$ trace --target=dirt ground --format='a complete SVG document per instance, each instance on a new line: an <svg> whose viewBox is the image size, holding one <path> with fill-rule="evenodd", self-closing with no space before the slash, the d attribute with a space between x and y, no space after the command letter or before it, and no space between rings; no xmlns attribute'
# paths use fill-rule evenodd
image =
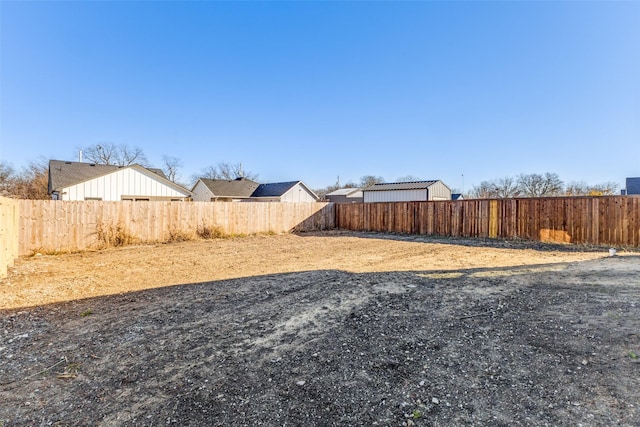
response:
<svg viewBox="0 0 640 427"><path fill-rule="evenodd" d="M640 426L640 253L620 250L610 257L607 249L519 242L448 239L366 233L326 232L240 238L128 247L76 254L40 255L19 260L0 283L0 427L17 426L468 426Z"/></svg>

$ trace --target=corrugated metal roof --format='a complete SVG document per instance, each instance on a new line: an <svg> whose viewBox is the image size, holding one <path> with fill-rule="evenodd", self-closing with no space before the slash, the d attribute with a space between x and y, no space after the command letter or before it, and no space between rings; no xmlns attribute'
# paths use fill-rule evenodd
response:
<svg viewBox="0 0 640 427"><path fill-rule="evenodd" d="M394 183L378 183L364 189L362 191L380 191L403 190L424 189L428 188L440 180L429 180L427 181L404 182Z"/></svg>
<svg viewBox="0 0 640 427"><path fill-rule="evenodd" d="M346 196L358 191L362 191L361 190L360 188L342 188L326 194L328 196Z"/></svg>
<svg viewBox="0 0 640 427"><path fill-rule="evenodd" d="M238 178L234 180L218 180L203 178L200 179L216 197L224 197L249 198L260 184L250 179L242 177L244 178Z"/></svg>

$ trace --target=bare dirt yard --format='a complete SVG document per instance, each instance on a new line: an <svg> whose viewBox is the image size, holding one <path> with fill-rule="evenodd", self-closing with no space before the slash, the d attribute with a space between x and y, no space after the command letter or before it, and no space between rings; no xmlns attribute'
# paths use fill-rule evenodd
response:
<svg viewBox="0 0 640 427"><path fill-rule="evenodd" d="M518 242L443 239L364 233L327 232L212 240L128 247L74 254L42 255L20 259L0 283L0 426L486 426L640 426L640 253L621 250L611 257L606 249Z"/></svg>

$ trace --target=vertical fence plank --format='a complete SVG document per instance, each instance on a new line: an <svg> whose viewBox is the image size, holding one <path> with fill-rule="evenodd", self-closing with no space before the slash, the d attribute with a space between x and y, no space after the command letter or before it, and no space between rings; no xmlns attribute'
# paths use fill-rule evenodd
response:
<svg viewBox="0 0 640 427"><path fill-rule="evenodd" d="M15 200L6 198L0 196L0 277L6 277L7 273L7 268L13 266L15 260L19 254L19 245L20 229L18 221L19 219L19 208L18 204Z"/></svg>
<svg viewBox="0 0 640 427"><path fill-rule="evenodd" d="M364 203L342 206L337 204L336 227L357 231L393 232L432 235L537 240L568 243L627 245L635 247L640 246L640 198L624 196L607 196L603 197L530 198L514 199L417 202L392 202ZM356 208L362 213L362 222L355 221Z"/></svg>
<svg viewBox="0 0 640 427"><path fill-rule="evenodd" d="M17 215L17 254L27 255L35 251L74 251L90 249L100 244L98 231L116 230L119 226L123 233L127 233L140 242L166 241L172 236L194 235L202 225L220 227L222 232L229 234L245 234L333 228L336 222L333 205L326 203L241 203L140 201L106 202L100 201L68 202L45 200L15 200Z"/></svg>
<svg viewBox="0 0 640 427"><path fill-rule="evenodd" d="M286 232L292 230L311 230L337 227L357 231L371 231L466 237L516 238L576 243L618 245L634 247L640 246L640 198L624 196L559 198L441 201L432 202L364 203L337 205L325 203L305 203L137 202L106 202L98 201L76 202L21 200L15 202L18 219L17 228L17 251L20 256L39 250L58 251L81 250L93 247L98 243L98 228L123 226L140 241L165 241L172 232L196 233L199 226L215 226L230 234L248 234L264 232Z"/></svg>

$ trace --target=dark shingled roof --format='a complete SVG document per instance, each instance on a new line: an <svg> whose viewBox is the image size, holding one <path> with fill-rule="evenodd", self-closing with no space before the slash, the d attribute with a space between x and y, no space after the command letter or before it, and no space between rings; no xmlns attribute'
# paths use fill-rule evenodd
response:
<svg viewBox="0 0 640 427"><path fill-rule="evenodd" d="M260 184L255 190L251 196L254 197L279 197L283 195L300 181L293 181L289 182L273 183L264 184Z"/></svg>
<svg viewBox="0 0 640 427"><path fill-rule="evenodd" d="M226 197L247 198L251 196L252 194L260 184L252 180L242 177L244 178L238 178L234 180L218 180L203 178L200 179L216 197Z"/></svg>
<svg viewBox="0 0 640 427"><path fill-rule="evenodd" d="M163 170L156 168L145 168L148 170L165 179L169 179L168 178L164 172Z"/></svg>
<svg viewBox="0 0 640 427"><path fill-rule="evenodd" d="M121 166L103 165L88 163L53 160L49 160L49 192L56 191L62 188L66 187L105 175L121 168Z"/></svg>
<svg viewBox="0 0 640 427"><path fill-rule="evenodd" d="M104 165L92 163L77 162L54 160L49 160L49 193L102 176L112 173L117 170L129 167L135 167L147 170L167 181L167 185L174 186L183 190L187 190L177 184L170 182L162 170L153 168L145 168L136 164L128 166Z"/></svg>
<svg viewBox="0 0 640 427"><path fill-rule="evenodd" d="M427 181L404 182L396 183L381 183L375 184L364 189L364 191L377 191L400 190L423 189L427 189L439 180L429 180Z"/></svg>

